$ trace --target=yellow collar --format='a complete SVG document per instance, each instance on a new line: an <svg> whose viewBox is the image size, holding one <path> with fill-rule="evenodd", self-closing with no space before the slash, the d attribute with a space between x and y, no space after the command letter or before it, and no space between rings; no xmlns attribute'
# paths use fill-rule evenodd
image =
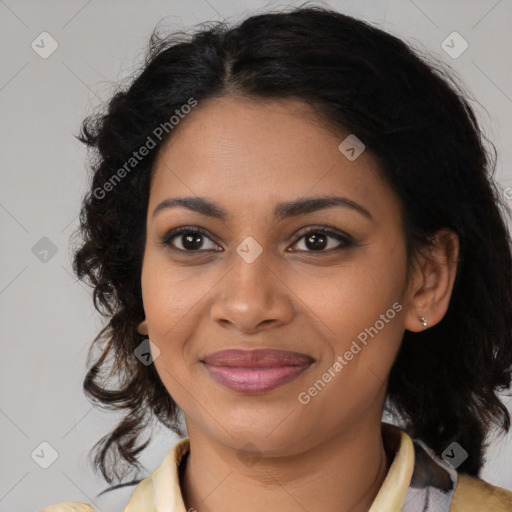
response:
<svg viewBox="0 0 512 512"><path fill-rule="evenodd" d="M181 440L173 447L168 452L160 466L151 475L140 482L123 512L187 512L182 498L179 480L179 464L185 454L189 451L190 443L189 437ZM407 433L395 426L387 423L382 423L382 426L386 447L390 452L395 454L387 475L368 512L400 512L403 506L414 468L415 459L413 442Z"/></svg>

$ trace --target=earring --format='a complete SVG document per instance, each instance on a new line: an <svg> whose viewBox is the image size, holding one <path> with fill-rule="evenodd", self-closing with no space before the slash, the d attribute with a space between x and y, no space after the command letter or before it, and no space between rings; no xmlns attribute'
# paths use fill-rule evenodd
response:
<svg viewBox="0 0 512 512"><path fill-rule="evenodd" d="M422 316L419 318L422 323L422 324L425 328L427 326L427 322L424 316Z"/></svg>

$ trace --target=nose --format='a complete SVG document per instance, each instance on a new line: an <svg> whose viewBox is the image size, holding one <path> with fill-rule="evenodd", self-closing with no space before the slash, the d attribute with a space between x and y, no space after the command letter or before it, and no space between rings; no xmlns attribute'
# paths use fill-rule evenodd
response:
<svg viewBox="0 0 512 512"><path fill-rule="evenodd" d="M295 314L292 293L277 270L273 269L270 260L263 253L250 264L237 254L233 255L233 262L228 272L218 285L218 291L211 308L211 316L213 320L225 328L231 328L246 333L251 333L278 327L289 323Z"/></svg>

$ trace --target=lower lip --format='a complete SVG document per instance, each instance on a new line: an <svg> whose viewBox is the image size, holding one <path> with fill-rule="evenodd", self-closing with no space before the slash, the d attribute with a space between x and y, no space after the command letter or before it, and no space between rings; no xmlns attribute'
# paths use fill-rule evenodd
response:
<svg viewBox="0 0 512 512"><path fill-rule="evenodd" d="M245 393L260 393L270 391L295 379L302 373L309 368L310 364L298 366L286 366L263 368L229 367L214 366L204 363L204 365L213 379L225 386L233 390Z"/></svg>

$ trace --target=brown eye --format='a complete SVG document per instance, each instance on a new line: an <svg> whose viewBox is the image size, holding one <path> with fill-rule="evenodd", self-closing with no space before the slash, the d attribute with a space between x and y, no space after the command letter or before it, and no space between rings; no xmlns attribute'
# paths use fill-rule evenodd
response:
<svg viewBox="0 0 512 512"><path fill-rule="evenodd" d="M304 240L303 247L298 249L308 252L328 252L353 246L354 242L347 236L327 228L310 230L306 233L298 238L294 245L296 245L302 240Z"/></svg>
<svg viewBox="0 0 512 512"><path fill-rule="evenodd" d="M187 227L183 227L174 230L167 234L162 240L162 244L170 247L171 249L184 252L201 252L205 250L219 250L218 247L202 229ZM211 243L209 248L208 244L205 239Z"/></svg>

